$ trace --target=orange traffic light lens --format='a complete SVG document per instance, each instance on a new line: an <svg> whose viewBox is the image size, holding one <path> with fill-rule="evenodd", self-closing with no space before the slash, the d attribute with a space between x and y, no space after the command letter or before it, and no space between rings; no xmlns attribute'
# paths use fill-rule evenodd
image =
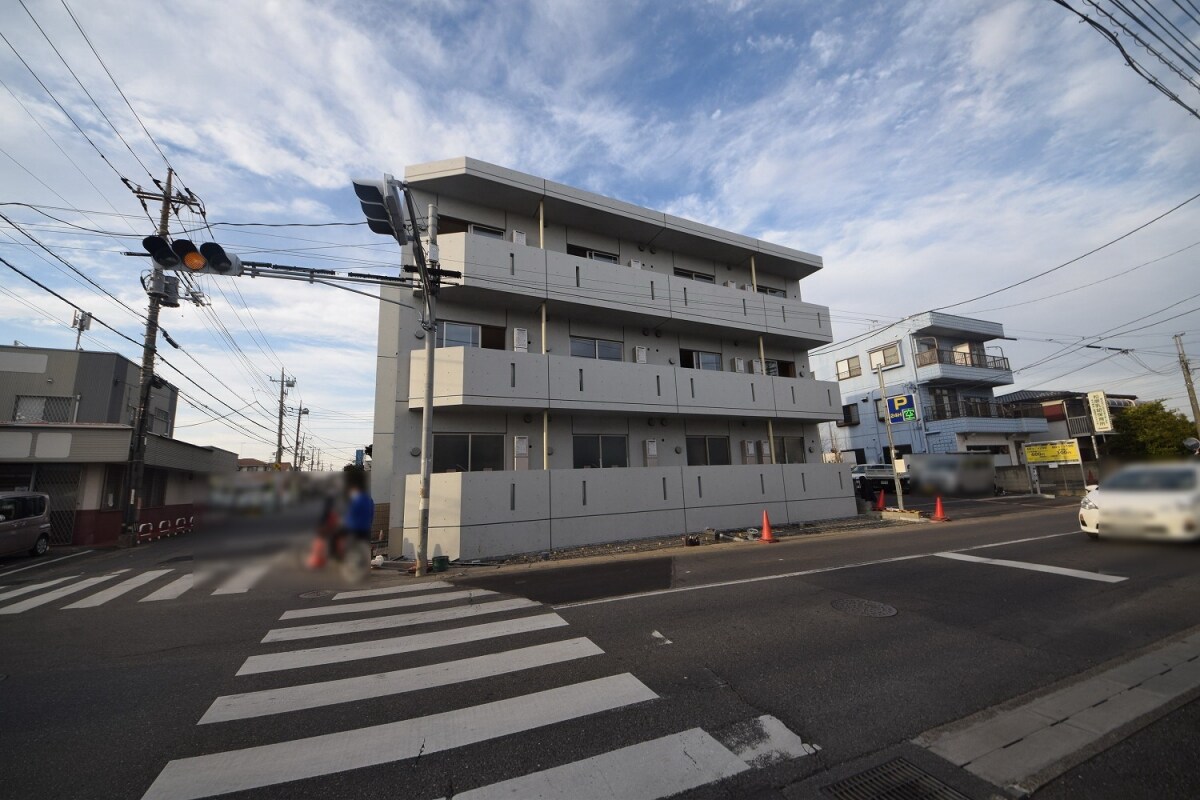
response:
<svg viewBox="0 0 1200 800"><path fill-rule="evenodd" d="M183 258L184 264L188 269L195 271L201 270L206 266L207 262L205 258L198 252L194 251L186 254Z"/></svg>

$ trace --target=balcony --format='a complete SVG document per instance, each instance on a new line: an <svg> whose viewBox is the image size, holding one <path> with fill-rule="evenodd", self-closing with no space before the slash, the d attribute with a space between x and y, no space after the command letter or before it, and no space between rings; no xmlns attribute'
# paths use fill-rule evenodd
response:
<svg viewBox="0 0 1200 800"><path fill-rule="evenodd" d="M965 398L949 404L941 403L925 407L924 416L928 429L932 432L985 432L1008 433L1035 433L1047 431L1047 425L1041 404L1003 404L981 399Z"/></svg>
<svg viewBox="0 0 1200 800"><path fill-rule="evenodd" d="M1008 359L979 352L963 352L955 350L937 349L916 353L918 381L922 383L949 383L964 382L991 385L1007 385L1013 382L1011 369Z"/></svg>
<svg viewBox="0 0 1200 800"><path fill-rule="evenodd" d="M593 311L602 316L640 320L651 317L675 320L683 327L698 329L721 329L800 339L809 347L833 341L827 307L790 299L773 297L740 288L703 283L652 270L635 269L477 235L462 233L438 237L442 267L463 272L462 279L444 289L446 298L494 304L496 292L508 295L511 303L534 305L544 300Z"/></svg>
<svg viewBox="0 0 1200 800"><path fill-rule="evenodd" d="M841 418L840 399L836 385L828 382L753 374L687 369L670 366L619 362L475 348L456 347L437 349L433 403L439 407L481 407L519 409L572 409L627 414L636 413L735 416L823 421ZM424 389L424 350L413 350L410 356L409 409L421 409Z"/></svg>

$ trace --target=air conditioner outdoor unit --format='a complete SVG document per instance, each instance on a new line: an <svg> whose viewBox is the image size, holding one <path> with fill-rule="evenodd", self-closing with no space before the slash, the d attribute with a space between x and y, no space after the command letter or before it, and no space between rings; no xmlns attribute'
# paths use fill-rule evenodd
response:
<svg viewBox="0 0 1200 800"><path fill-rule="evenodd" d="M629 259L629 266L634 269L643 269L643 261L636 259Z"/></svg>
<svg viewBox="0 0 1200 800"><path fill-rule="evenodd" d="M727 288L737 289L739 284L735 281L725 281L723 285Z"/></svg>
<svg viewBox="0 0 1200 800"><path fill-rule="evenodd" d="M731 360L732 371L736 373L746 373L746 366L745 359L740 357L733 357Z"/></svg>
<svg viewBox="0 0 1200 800"><path fill-rule="evenodd" d="M646 364L648 359L648 348L645 346L635 346L634 351L634 357L635 363L642 364Z"/></svg>
<svg viewBox="0 0 1200 800"><path fill-rule="evenodd" d="M526 245L526 233L515 229L512 232L512 242L521 245Z"/></svg>

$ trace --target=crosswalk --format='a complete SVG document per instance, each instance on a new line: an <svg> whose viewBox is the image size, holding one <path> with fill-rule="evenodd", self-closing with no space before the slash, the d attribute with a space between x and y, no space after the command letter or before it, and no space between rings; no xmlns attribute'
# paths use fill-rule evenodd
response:
<svg viewBox="0 0 1200 800"><path fill-rule="evenodd" d="M137 603L151 603L177 599L189 592L210 591L213 596L245 594L256 586L273 565L272 560L238 565L208 566L194 572L184 572L171 568L159 568L136 572L129 569L117 569L93 576L70 575L20 586L0 587L0 616L20 614L42 607L53 606L61 600L75 597L93 589L98 590L57 608L62 610L92 609L108 605L119 598L136 597ZM138 589L151 590L143 596L135 597Z"/></svg>
<svg viewBox="0 0 1200 800"><path fill-rule="evenodd" d="M680 725L681 730L647 732L635 741L597 742L588 757L554 765L555 755L536 743L554 726L596 719L599 715L628 713L663 699L630 671L608 672L603 650L589 638L571 633L567 620L538 602L436 582L342 592L323 605L285 611L278 626L267 631L261 642L270 652L248 654L233 678L233 685L255 675L247 690L217 697L196 723L206 731L200 742L233 742L234 749L184 753L167 763L145 793L142 800L182 800L257 790L364 769L411 768L416 760L475 746L504 747L507 772L493 782L476 777L477 786L455 786L454 798L654 800L712 784L780 760L803 757L818 751L769 715L747 719L723 732ZM463 707L454 700L462 693L484 701ZM437 791L415 794L410 789L403 796L437 800ZM289 786L267 792L272 797L290 797ZM275 643L303 643L299 648L278 650ZM346 726L367 715L371 719L360 727ZM403 696L424 702L393 702ZM379 638L362 638L377 631L386 632ZM246 720L255 721L252 728L237 727ZM457 647L471 643L470 656Z"/></svg>

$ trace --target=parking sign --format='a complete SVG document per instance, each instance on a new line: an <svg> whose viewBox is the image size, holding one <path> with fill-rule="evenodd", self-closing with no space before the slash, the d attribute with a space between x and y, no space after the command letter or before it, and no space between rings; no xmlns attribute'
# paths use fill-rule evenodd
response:
<svg viewBox="0 0 1200 800"><path fill-rule="evenodd" d="M888 420L889 424L896 424L916 421L918 417L914 398L912 394L887 397Z"/></svg>

